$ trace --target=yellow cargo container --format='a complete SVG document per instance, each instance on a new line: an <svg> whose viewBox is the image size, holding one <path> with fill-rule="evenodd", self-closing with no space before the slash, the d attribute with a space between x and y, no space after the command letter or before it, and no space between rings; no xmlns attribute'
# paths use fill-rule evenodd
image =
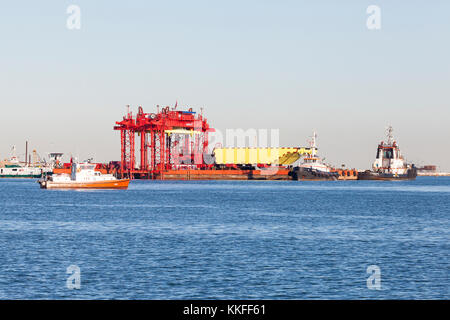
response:
<svg viewBox="0 0 450 320"><path fill-rule="evenodd" d="M243 165L248 164L252 165L255 164L265 164L270 165L274 164L283 165L289 165L295 162L302 156L311 154L312 152L311 148L283 148L218 148L214 149L215 160L216 164L239 164Z"/></svg>

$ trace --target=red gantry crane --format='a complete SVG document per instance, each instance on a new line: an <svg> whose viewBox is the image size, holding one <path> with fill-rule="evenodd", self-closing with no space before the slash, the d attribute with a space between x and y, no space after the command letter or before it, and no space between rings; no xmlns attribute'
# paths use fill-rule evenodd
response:
<svg viewBox="0 0 450 320"><path fill-rule="evenodd" d="M207 153L208 145L208 133L213 131L202 114L197 115L191 108L186 111L177 110L177 104L174 108L166 107L160 109L157 105L157 113L144 113L142 107L138 108L136 117L128 110L122 121L117 122L113 129L121 132L121 162L118 176L134 178L162 178L164 171L171 169L193 169L206 167L204 157ZM139 167L136 166L135 151L135 141L136 133L140 142L140 162Z"/></svg>

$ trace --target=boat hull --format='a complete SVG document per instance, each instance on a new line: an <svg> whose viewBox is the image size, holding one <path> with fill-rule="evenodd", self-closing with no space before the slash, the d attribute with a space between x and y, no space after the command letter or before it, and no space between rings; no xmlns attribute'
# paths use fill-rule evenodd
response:
<svg viewBox="0 0 450 320"><path fill-rule="evenodd" d="M417 176L417 169L415 168L411 168L410 170L409 168L406 174L399 174L401 175L390 173L380 173L367 170L367 171L358 173L358 180L384 180L388 181L403 180L415 180Z"/></svg>
<svg viewBox="0 0 450 320"><path fill-rule="evenodd" d="M130 179L122 179L120 180L103 181L87 182L55 182L47 180L40 181L41 188L48 189L127 189L129 184Z"/></svg>
<svg viewBox="0 0 450 320"><path fill-rule="evenodd" d="M304 181L302 180L317 181L333 181L338 180L339 174L335 172L324 172L308 168L296 167L289 172L289 177L290 175L293 180L297 180Z"/></svg>
<svg viewBox="0 0 450 320"><path fill-rule="evenodd" d="M35 175L29 174L31 175L0 175L0 178L11 179L15 178L19 179L23 178L32 179L38 179L42 177L42 174Z"/></svg>

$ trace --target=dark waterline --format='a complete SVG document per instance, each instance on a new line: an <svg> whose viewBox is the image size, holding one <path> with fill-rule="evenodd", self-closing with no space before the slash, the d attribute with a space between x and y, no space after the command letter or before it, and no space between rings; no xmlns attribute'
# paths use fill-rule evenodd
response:
<svg viewBox="0 0 450 320"><path fill-rule="evenodd" d="M35 180L0 180L0 299L319 299L444 299L450 299L449 261L450 243L450 178L419 177L416 181L390 182L366 181L346 182L228 181L189 182L175 181L133 181L128 191L63 191L41 190ZM81 290L69 290L66 286L66 267L77 264L81 270ZM377 265L381 270L381 290L368 290L366 281L369 276L365 271L369 265Z"/></svg>

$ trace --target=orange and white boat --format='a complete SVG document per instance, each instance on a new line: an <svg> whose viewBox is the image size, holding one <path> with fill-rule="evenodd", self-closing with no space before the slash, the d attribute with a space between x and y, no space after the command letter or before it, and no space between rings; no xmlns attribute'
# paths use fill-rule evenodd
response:
<svg viewBox="0 0 450 320"><path fill-rule="evenodd" d="M87 163L72 163L71 174L54 174L44 179L38 181L41 187L47 189L127 189L129 184L130 179L123 179L119 180L110 174L102 174L101 172L95 171L95 164Z"/></svg>

